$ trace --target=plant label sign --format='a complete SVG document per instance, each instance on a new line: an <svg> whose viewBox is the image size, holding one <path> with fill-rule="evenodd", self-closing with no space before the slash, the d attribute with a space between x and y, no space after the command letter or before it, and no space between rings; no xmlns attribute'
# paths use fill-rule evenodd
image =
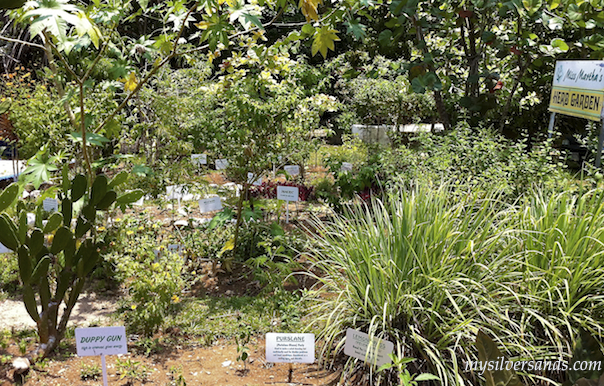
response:
<svg viewBox="0 0 604 386"><path fill-rule="evenodd" d="M186 193L187 189L185 185L169 185L171 186L166 186L166 190L168 198L172 199L176 199L179 200L183 198Z"/></svg>
<svg viewBox="0 0 604 386"><path fill-rule="evenodd" d="M352 163L347 162L343 162L340 170L343 172L352 172L353 168L353 167Z"/></svg>
<svg viewBox="0 0 604 386"><path fill-rule="evenodd" d="M369 335L359 331L348 328L346 334L346 340L344 349L344 353L349 356L369 362L379 367L385 364L391 363L391 359L389 355L394 352L394 344L388 341L376 338L371 339Z"/></svg>
<svg viewBox="0 0 604 386"><path fill-rule="evenodd" d="M47 198L43 200L43 209L47 212L51 212L58 211L58 201L55 199L51 198Z"/></svg>
<svg viewBox="0 0 604 386"><path fill-rule="evenodd" d="M9 253L14 252L2 244L0 242L0 254Z"/></svg>
<svg viewBox="0 0 604 386"><path fill-rule="evenodd" d="M107 355L128 354L125 327L120 326L118 327L76 328L75 332L77 356L92 356Z"/></svg>
<svg viewBox="0 0 604 386"><path fill-rule="evenodd" d="M203 199L199 201L200 212L203 213L210 212L222 209L222 205L220 197L216 196L217 197L214 197Z"/></svg>
<svg viewBox="0 0 604 386"><path fill-rule="evenodd" d="M198 166L207 164L207 155L205 154L192 154L191 157L192 164Z"/></svg>
<svg viewBox="0 0 604 386"><path fill-rule="evenodd" d="M228 168L229 164L228 160L226 159L217 159L215 162L216 171L217 170L223 170Z"/></svg>
<svg viewBox="0 0 604 386"><path fill-rule="evenodd" d="M296 176L300 174L300 169L298 165L286 165L285 167L284 165L284 169L289 175L293 176Z"/></svg>
<svg viewBox="0 0 604 386"><path fill-rule="evenodd" d="M266 361L270 363L314 363L315 359L315 336L311 333L266 333Z"/></svg>
<svg viewBox="0 0 604 386"><path fill-rule="evenodd" d="M261 186L262 184L262 177L260 177L256 178L254 174L250 172L249 171L247 175L248 179L248 183L253 185L256 186Z"/></svg>
<svg viewBox="0 0 604 386"><path fill-rule="evenodd" d="M279 200L292 201L299 201L299 191L298 187L284 186L277 186L277 197Z"/></svg>

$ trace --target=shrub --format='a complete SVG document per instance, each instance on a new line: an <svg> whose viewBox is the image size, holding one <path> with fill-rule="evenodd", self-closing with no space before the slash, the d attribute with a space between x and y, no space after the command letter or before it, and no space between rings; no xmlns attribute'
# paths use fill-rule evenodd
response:
<svg viewBox="0 0 604 386"><path fill-rule="evenodd" d="M450 187L434 189L419 187L411 191L397 191L384 201L375 200L369 205L352 206L345 216L335 217L332 223L315 223L317 248L313 255L320 285L314 292L313 325L320 328L319 337L325 341L322 354L333 359L343 346L346 328L351 327L396 343L396 356L423 358L411 365L412 372L437 374L443 384L470 385L477 384L476 374L464 372L464 361L477 361L477 353L469 349L479 328L506 341L505 355L513 359L570 358L573 340L578 326L585 326L593 333L599 333L604 326L601 317L604 307L600 284L604 278L602 255L604 251L604 191L590 192L576 198L568 193L548 197L534 192L518 207L505 205L496 193L486 196L476 193L453 191ZM393 381L397 376L392 371L374 374L377 385ZM537 384L539 375L560 381L561 374L547 372L543 374L527 374L530 382ZM347 376L365 368L359 361L348 359Z"/></svg>

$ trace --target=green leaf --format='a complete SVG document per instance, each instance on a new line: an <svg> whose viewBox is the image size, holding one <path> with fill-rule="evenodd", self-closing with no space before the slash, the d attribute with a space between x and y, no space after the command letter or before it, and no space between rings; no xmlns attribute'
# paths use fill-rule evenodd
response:
<svg viewBox="0 0 604 386"><path fill-rule="evenodd" d="M537 12L538 11L539 11L542 5L542 0L523 0L522 2L525 8L531 16Z"/></svg>
<svg viewBox="0 0 604 386"><path fill-rule="evenodd" d="M570 20L575 22L578 21L583 20L584 15L579 6L575 4L570 4L567 10L567 14Z"/></svg>
<svg viewBox="0 0 604 386"><path fill-rule="evenodd" d="M30 256L28 246L23 245L18 248L18 261L20 277L24 285L25 284L29 284L30 282L32 271L33 269L32 264L32 260Z"/></svg>
<svg viewBox="0 0 604 386"><path fill-rule="evenodd" d="M493 362L501 360L502 357L505 362L508 359L501 353L492 339L481 331L478 331L476 339L476 346L478 350L478 356L485 368L487 368L484 374L487 386L523 386L523 385L513 369L509 370L504 369L500 370L489 370L487 364L489 362Z"/></svg>
<svg viewBox="0 0 604 386"><path fill-rule="evenodd" d="M358 19L354 19L352 20L344 23L347 27L347 32L355 37L355 39L359 40L363 39L366 35L366 26L360 23Z"/></svg>
<svg viewBox="0 0 604 386"><path fill-rule="evenodd" d="M129 177L129 173L125 171L123 171L118 174L109 182L108 187L110 189L111 189L120 185L121 185L127 181Z"/></svg>
<svg viewBox="0 0 604 386"><path fill-rule="evenodd" d="M92 133L86 133L86 141L87 145L102 146L106 143L110 142L110 140L103 136L98 134ZM72 132L70 135L71 139L75 142L82 143L82 137L81 133L76 132Z"/></svg>
<svg viewBox="0 0 604 386"><path fill-rule="evenodd" d="M144 191L143 191L139 189L131 192L126 193L120 196L116 199L116 203L124 205L125 204L130 204L137 201L144 196Z"/></svg>
<svg viewBox="0 0 604 386"><path fill-rule="evenodd" d="M315 28L310 24L305 24L302 28L302 32L308 35L313 35L315 32Z"/></svg>
<svg viewBox="0 0 604 386"><path fill-rule="evenodd" d="M334 41L341 41L336 34L338 31L330 28L327 26L322 26L321 28L315 31L314 39L312 44L311 51L313 56L320 52L323 57L326 58L328 50L329 49L333 51L335 50L335 46Z"/></svg>
<svg viewBox="0 0 604 386"><path fill-rule="evenodd" d="M71 184L71 198L72 202L78 201L85 193L87 189L88 185L87 179L84 175L78 174L80 175L75 176Z"/></svg>
<svg viewBox="0 0 604 386"><path fill-rule="evenodd" d="M44 233L50 233L57 229L62 223L63 221L63 215L57 212L54 212L48 220L44 228Z"/></svg>
<svg viewBox="0 0 604 386"><path fill-rule="evenodd" d="M566 53L569 49L569 47L567 43L563 40L559 38L555 38L557 39L553 39L551 43L552 47L557 48L562 51Z"/></svg>
<svg viewBox="0 0 604 386"><path fill-rule="evenodd" d="M389 45L391 41L392 37L392 31L387 29L386 29L379 34L378 39L379 44L384 47Z"/></svg>
<svg viewBox="0 0 604 386"><path fill-rule="evenodd" d="M553 10L557 8L560 4L560 0L550 0L548 6L550 10ZM598 1L600 0L595 0Z"/></svg>
<svg viewBox="0 0 604 386"><path fill-rule="evenodd" d="M10 98L9 98L0 103L0 115L4 114L5 113L10 109L12 102Z"/></svg>
<svg viewBox="0 0 604 386"><path fill-rule="evenodd" d="M19 192L19 186L17 183L13 183L6 188L4 190L0 196L0 211L6 210L14 201L16 199Z"/></svg>
<svg viewBox="0 0 604 386"><path fill-rule="evenodd" d="M441 379L437 376L432 374L426 373L421 373L414 378L415 381L424 381L435 380L439 380Z"/></svg>
<svg viewBox="0 0 604 386"><path fill-rule="evenodd" d="M149 167L145 165L135 165L132 170L132 174L140 176L148 176L153 175L153 170Z"/></svg>
<svg viewBox="0 0 604 386"><path fill-rule="evenodd" d="M574 363L587 362L595 362L604 363L604 355L601 350L599 342L587 331L583 328L580 327L578 337L573 348L573 355L569 363L569 369L567 373L568 378L571 383L574 384L578 382L580 378L592 379L597 379L600 375L600 371L594 370L574 370Z"/></svg>

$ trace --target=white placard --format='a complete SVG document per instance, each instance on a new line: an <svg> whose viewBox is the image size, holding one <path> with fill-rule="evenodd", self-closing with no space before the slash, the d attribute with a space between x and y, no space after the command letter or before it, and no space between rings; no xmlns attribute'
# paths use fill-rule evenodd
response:
<svg viewBox="0 0 604 386"><path fill-rule="evenodd" d="M299 175L300 173L300 169L298 165L287 165L283 167L285 168L284 169L289 175L294 176Z"/></svg>
<svg viewBox="0 0 604 386"><path fill-rule="evenodd" d="M228 168L229 164L228 160L226 159L217 159L215 162L216 171L217 170L223 170Z"/></svg>
<svg viewBox="0 0 604 386"><path fill-rule="evenodd" d="M184 251L184 246L181 244L168 244L167 249L169 252L179 254L179 255L183 253Z"/></svg>
<svg viewBox="0 0 604 386"><path fill-rule="evenodd" d="M199 201L200 212L203 213L219 210L223 209L222 204L220 197L215 196L217 197L214 197L203 199Z"/></svg>
<svg viewBox="0 0 604 386"><path fill-rule="evenodd" d="M192 154L191 157L192 164L198 166L207 164L207 155L205 154Z"/></svg>
<svg viewBox="0 0 604 386"><path fill-rule="evenodd" d="M51 198L47 198L43 200L43 209L47 212L51 212L58 211L58 201L55 199Z"/></svg>
<svg viewBox="0 0 604 386"><path fill-rule="evenodd" d="M284 186L277 186L277 197L279 200L292 201L299 201L299 191L298 187Z"/></svg>
<svg viewBox="0 0 604 386"><path fill-rule="evenodd" d="M2 244L0 242L0 254L7 253L9 253L14 252Z"/></svg>
<svg viewBox="0 0 604 386"><path fill-rule="evenodd" d="M77 356L92 356L105 355L128 354L125 327L120 326L118 327L106 327L84 328L76 328L75 333Z"/></svg>
<svg viewBox="0 0 604 386"><path fill-rule="evenodd" d="M315 338L314 334L310 333L299 334L295 333L266 333L266 361L270 363L314 363L315 359Z"/></svg>
<svg viewBox="0 0 604 386"><path fill-rule="evenodd" d="M353 167L352 163L347 162L343 162L340 170L343 172L350 171L350 173L353 169Z"/></svg>
<svg viewBox="0 0 604 386"><path fill-rule="evenodd" d="M369 362L379 367L385 364L391 363L391 359L389 355L394 352L394 344L388 341L376 338L371 339L368 334L349 328L346 333L346 340L344 349L344 353L349 356ZM371 348L368 354L368 348L371 340Z"/></svg>
<svg viewBox="0 0 604 386"><path fill-rule="evenodd" d="M556 62L553 86L557 86L577 88L589 90L604 90L604 61L590 60L575 60L571 61L558 61Z"/></svg>
<svg viewBox="0 0 604 386"><path fill-rule="evenodd" d="M188 189L185 185L169 185L171 186L166 186L166 190L168 198L171 199L182 199L185 195Z"/></svg>
<svg viewBox="0 0 604 386"><path fill-rule="evenodd" d="M248 179L248 184L251 184L255 186L261 186L262 184L262 177L255 178L254 174L250 172L249 171L247 175Z"/></svg>

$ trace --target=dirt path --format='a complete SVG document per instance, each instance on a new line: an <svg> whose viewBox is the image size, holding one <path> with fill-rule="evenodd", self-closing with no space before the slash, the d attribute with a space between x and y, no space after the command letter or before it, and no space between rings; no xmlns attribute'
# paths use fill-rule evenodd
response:
<svg viewBox="0 0 604 386"><path fill-rule="evenodd" d="M117 310L116 301L109 298L99 298L95 293L83 293L80 297L70 317L69 325L86 326L93 324L99 324L104 325L108 323L110 319L110 315ZM21 299L9 299L0 302L0 330L7 329L11 329L19 330L36 327L35 323L27 312Z"/></svg>

